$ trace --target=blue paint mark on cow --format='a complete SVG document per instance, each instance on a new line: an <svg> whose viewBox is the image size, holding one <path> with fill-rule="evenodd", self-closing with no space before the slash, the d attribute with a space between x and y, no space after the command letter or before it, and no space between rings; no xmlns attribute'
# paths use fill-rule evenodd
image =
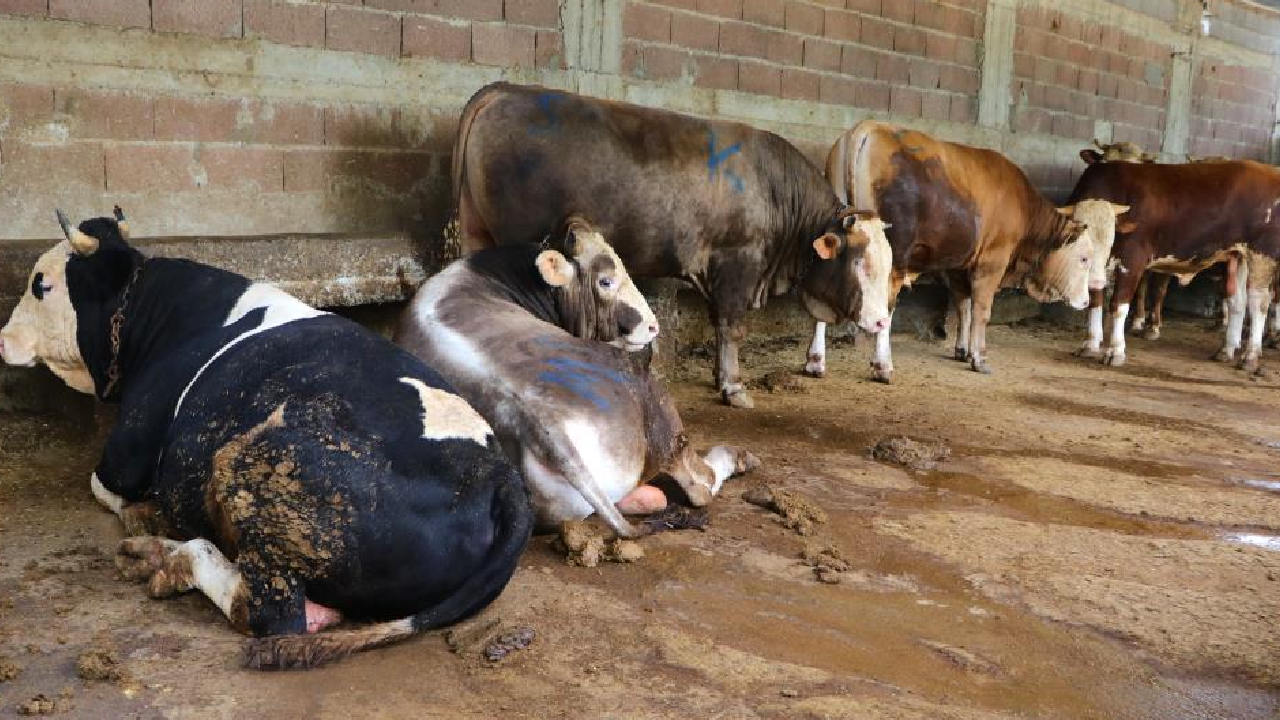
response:
<svg viewBox="0 0 1280 720"><path fill-rule="evenodd" d="M563 356L553 356L540 361L550 369L542 371L537 377L538 381L561 387L605 412L611 408L611 403L605 395L604 386L611 384L629 385L633 380L628 375L605 365ZM555 352L569 352L582 349L572 343L548 337L535 338L534 343L541 348Z"/></svg>
<svg viewBox="0 0 1280 720"><path fill-rule="evenodd" d="M535 97L535 103L541 114L537 121L529 123L529 132L536 134L552 133L560 130L562 123L555 106L563 102L564 98L556 94L550 93L541 93Z"/></svg>
<svg viewBox="0 0 1280 720"><path fill-rule="evenodd" d="M730 184L734 191L740 193L744 191L745 186L741 178L734 172L726 167L722 168L728 159L735 155L741 153L742 143L738 142L722 149L717 149L717 137L714 129L709 129L708 150L708 158L707 163L709 180L714 181L718 174L722 174Z"/></svg>

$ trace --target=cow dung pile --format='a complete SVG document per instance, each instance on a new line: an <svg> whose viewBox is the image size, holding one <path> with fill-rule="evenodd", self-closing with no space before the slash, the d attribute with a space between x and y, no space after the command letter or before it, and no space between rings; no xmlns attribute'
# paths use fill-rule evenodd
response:
<svg viewBox="0 0 1280 720"><path fill-rule="evenodd" d="M116 653L112 650L98 647L87 650L80 655L75 666L79 677L88 682L122 682L126 676L123 664Z"/></svg>
<svg viewBox="0 0 1280 720"><path fill-rule="evenodd" d="M827 523L827 513L811 500L796 492L767 485L763 485L744 492L742 497L745 501L772 511L781 516L781 524L803 536L813 535L815 524Z"/></svg>
<svg viewBox="0 0 1280 720"><path fill-rule="evenodd" d="M837 584L841 582L841 574L852 569L852 565L838 548L825 542L818 541L806 544L801 555L803 561L814 569L815 578L822 582L828 584Z"/></svg>
<svg viewBox="0 0 1280 720"><path fill-rule="evenodd" d="M897 464L913 470L931 470L940 462L945 460L950 456L951 448L941 441L922 442L903 436L883 439L870 448L870 457L878 462Z"/></svg>
<svg viewBox="0 0 1280 720"><path fill-rule="evenodd" d="M39 694L34 697L17 705L17 713L24 716L49 715L68 711L73 706L67 698L50 698L43 694Z"/></svg>
<svg viewBox="0 0 1280 720"><path fill-rule="evenodd" d="M563 522L554 545L558 551L566 553L566 564L587 567L596 567L601 561L625 563L639 561L644 555L644 550L638 543L620 538L607 539L584 521Z"/></svg>
<svg viewBox="0 0 1280 720"><path fill-rule="evenodd" d="M21 666L7 659L0 659L0 683L15 679L21 674L22 670Z"/></svg>
<svg viewBox="0 0 1280 720"><path fill-rule="evenodd" d="M748 389L763 390L771 394L803 394L808 392L808 388L798 379L795 372L784 369L770 372L751 380L747 383Z"/></svg>

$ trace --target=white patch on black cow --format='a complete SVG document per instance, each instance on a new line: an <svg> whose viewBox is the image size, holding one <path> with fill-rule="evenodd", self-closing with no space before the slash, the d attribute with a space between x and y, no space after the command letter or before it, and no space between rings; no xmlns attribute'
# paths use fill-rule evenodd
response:
<svg viewBox="0 0 1280 720"><path fill-rule="evenodd" d="M437 388L431 387L419 380L403 376L400 381L413 388L418 392L423 408L423 438L434 440L459 439L469 440L485 446L492 435L491 427L468 403L458 396Z"/></svg>
<svg viewBox="0 0 1280 720"><path fill-rule="evenodd" d="M191 379L180 395L174 409L174 417L178 415L184 400L191 388L209 366L228 350L254 335L296 320L308 319L328 314L312 307L273 286L263 283L254 283L244 292L229 313L223 325L230 326L254 310L264 307L266 311L261 324L237 336L213 354Z"/></svg>
<svg viewBox="0 0 1280 720"><path fill-rule="evenodd" d="M118 516L120 515L125 505L124 499L120 496L106 489L101 482L96 472L91 475L91 491L97 500L105 507Z"/></svg>

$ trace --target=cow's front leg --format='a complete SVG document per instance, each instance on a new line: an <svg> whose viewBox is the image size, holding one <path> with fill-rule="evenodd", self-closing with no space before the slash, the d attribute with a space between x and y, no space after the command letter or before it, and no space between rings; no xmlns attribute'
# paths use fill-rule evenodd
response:
<svg viewBox="0 0 1280 720"><path fill-rule="evenodd" d="M124 499L118 495L105 488L100 480L97 472L92 473L90 483L91 491L100 504L118 516L121 516L126 504Z"/></svg>
<svg viewBox="0 0 1280 720"><path fill-rule="evenodd" d="M1116 273L1115 287L1110 302L1110 325L1109 332L1101 358L1101 362L1106 365L1116 367L1124 365L1127 359L1126 354L1125 324L1130 308L1130 302L1144 276L1145 263L1141 266L1135 262L1128 272L1124 271L1125 264L1121 265L1120 271Z"/></svg>
<svg viewBox="0 0 1280 720"><path fill-rule="evenodd" d="M987 362L986 329L989 323L995 296L1002 276L1002 269L979 268L971 278L972 295L971 300L972 309L970 326L969 361L972 370L985 374L991 374L992 370Z"/></svg>
<svg viewBox="0 0 1280 720"><path fill-rule="evenodd" d="M875 334L875 346L871 364L873 380L887 384L892 382L894 370L892 361L891 342L891 336L893 312L891 309L888 321L884 328Z"/></svg>
<svg viewBox="0 0 1280 720"><path fill-rule="evenodd" d="M742 337L742 328L737 324L722 319L716 321L717 357L717 384L723 402L731 407L742 408L753 408L754 404L744 385L741 381L739 359L739 343Z"/></svg>
<svg viewBox="0 0 1280 720"><path fill-rule="evenodd" d="M1086 340L1076 352L1076 356L1093 358L1101 356L1101 347L1103 340L1104 290L1090 290L1090 301L1088 323L1088 335Z"/></svg>
<svg viewBox="0 0 1280 720"><path fill-rule="evenodd" d="M1248 260L1243 258L1237 262L1234 274L1231 267L1228 268L1228 278L1227 319L1223 344L1219 351L1212 358L1221 362L1233 362L1241 346L1245 317L1248 310Z"/></svg>
<svg viewBox="0 0 1280 720"><path fill-rule="evenodd" d="M721 445L712 448L703 456L699 457L691 447L685 447L663 471L673 478L685 493L692 505L700 507L709 503L713 496L719 492L725 481L731 477L751 471L762 465L752 453L733 446Z"/></svg>
<svg viewBox="0 0 1280 720"><path fill-rule="evenodd" d="M122 575L136 581L147 581L149 595L154 598L165 598L199 588L241 631L247 630L248 606L248 592L237 568L210 541L203 539L180 542L152 536L129 537L122 542L116 555L116 564Z"/></svg>
<svg viewBox="0 0 1280 720"><path fill-rule="evenodd" d="M1277 260L1251 252L1248 263L1249 267L1247 291L1247 301L1250 324L1249 341L1239 364L1240 369L1250 372L1258 370L1263 337L1267 322L1267 314L1270 308L1272 297L1272 286L1277 267Z"/></svg>
<svg viewBox="0 0 1280 720"><path fill-rule="evenodd" d="M1280 348L1280 296L1280 290L1273 290L1272 297L1272 303L1270 309L1268 331L1264 341L1264 346L1268 348Z"/></svg>
<svg viewBox="0 0 1280 720"><path fill-rule="evenodd" d="M107 489L96 472L91 475L90 488L96 500L119 518L127 535L155 535L164 533L167 527L161 520L158 508L154 502L128 502L122 497Z"/></svg>
<svg viewBox="0 0 1280 720"><path fill-rule="evenodd" d="M819 321L815 322L813 336L808 351L807 359L804 369L805 374L811 377L820 378L825 376L826 369L825 365L826 347L826 331L827 323Z"/></svg>
<svg viewBox="0 0 1280 720"><path fill-rule="evenodd" d="M954 358L959 361L968 361L973 311L973 303L971 294L964 293L952 286L951 295L952 304L956 315L957 321L954 350Z"/></svg>

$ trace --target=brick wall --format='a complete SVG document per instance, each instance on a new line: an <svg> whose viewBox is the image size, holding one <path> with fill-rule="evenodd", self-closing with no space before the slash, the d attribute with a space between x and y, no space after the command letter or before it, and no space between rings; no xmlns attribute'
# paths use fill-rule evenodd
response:
<svg viewBox="0 0 1280 720"><path fill-rule="evenodd" d="M1054 197L1064 195L1083 167L1075 153L1094 138L1133 141L1158 152L1168 127L1181 128L1189 153L1264 158L1271 153L1280 13L1236 0L1214 0L1211 37L1194 37L1200 5L1182 0L1090 0L1086 2L963 0L84 0L0 0L0 169L0 243L54 236L51 207L62 204L75 216L104 211L116 202L132 209L139 234L255 237L273 233L372 235L407 234L424 255L436 250L451 200L447 168L459 109L485 82L507 78L747 122L782 133L818 161L839 133L866 116L912 124L942 137L1000 149L1028 170L1034 182ZM984 87L984 53L1008 53L1010 72ZM1008 119L978 125L980 96L1009 107ZM1013 13L1013 36L995 43L983 36L1006 12ZM330 245L297 241L289 252L329 252ZM14 291L0 287L0 311ZM299 277L316 264L297 263Z"/></svg>

